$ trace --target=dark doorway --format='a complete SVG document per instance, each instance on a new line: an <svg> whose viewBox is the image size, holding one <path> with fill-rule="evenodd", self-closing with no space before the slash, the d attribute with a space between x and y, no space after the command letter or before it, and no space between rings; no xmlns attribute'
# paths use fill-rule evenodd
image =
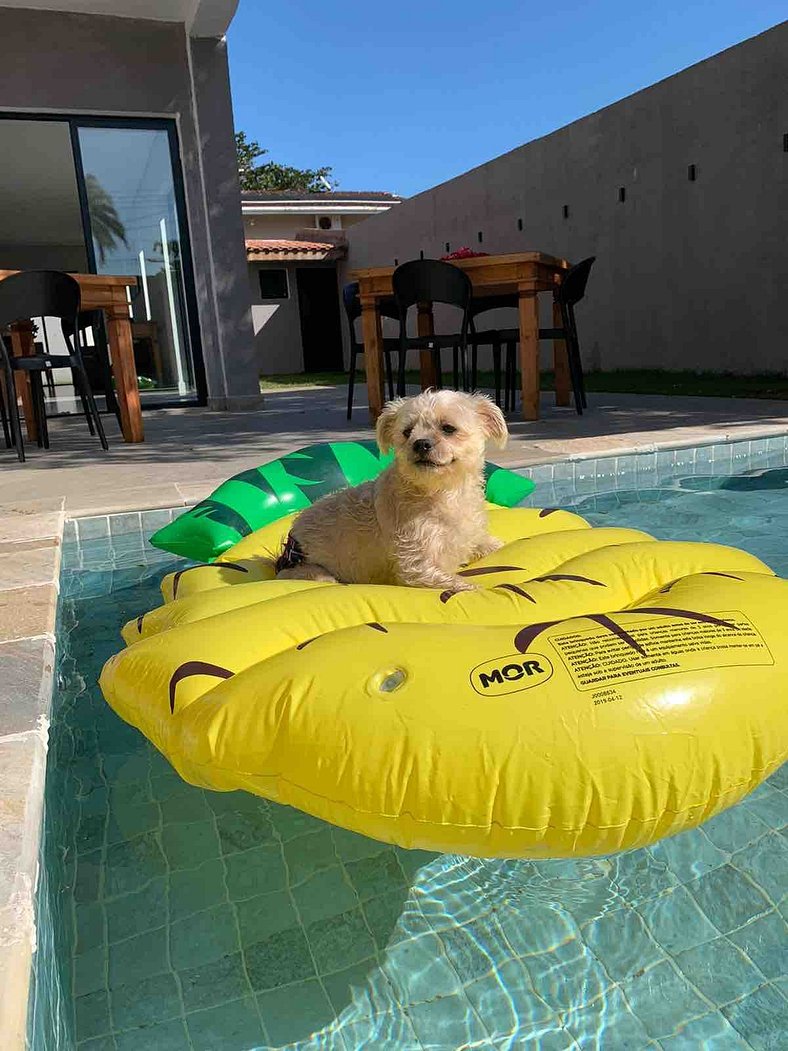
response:
<svg viewBox="0 0 788 1051"><path fill-rule="evenodd" d="M296 268L299 309L305 372L344 371L337 277L335 267L315 267Z"/></svg>

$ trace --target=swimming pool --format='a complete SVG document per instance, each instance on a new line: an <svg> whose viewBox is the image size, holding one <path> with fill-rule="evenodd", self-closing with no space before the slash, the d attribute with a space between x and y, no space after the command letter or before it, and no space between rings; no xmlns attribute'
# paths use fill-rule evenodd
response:
<svg viewBox="0 0 788 1051"><path fill-rule="evenodd" d="M788 776L781 770L743 803L693 831L636 852L607 859L547 862L491 862L399 850L324 824L299 812L241 793L208 793L183 783L151 746L107 708L94 682L105 659L119 647L118 626L157 602L158 582L174 561L145 547L144 536L162 523L160 513L83 522L64 553L59 636L59 680L51 733L30 1038L33 1050L222 1051L289 1045L313 1049L501 1047L608 1049L778 1048L788 1027L788 980L785 976ZM729 543L746 548L788 577L788 458L773 455L759 473L727 474L697 456L690 475L680 458L646 475L620 461L609 476L598 470L592 484L554 472L549 502L542 484L533 501L571 505L595 524L632 525L661 537Z"/></svg>

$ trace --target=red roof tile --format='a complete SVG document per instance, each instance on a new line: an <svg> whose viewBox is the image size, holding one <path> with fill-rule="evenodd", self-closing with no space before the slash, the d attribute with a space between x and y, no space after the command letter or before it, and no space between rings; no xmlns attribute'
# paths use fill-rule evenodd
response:
<svg viewBox="0 0 788 1051"><path fill-rule="evenodd" d="M247 239L245 243L247 255L269 255L274 254L278 255L297 254L323 255L336 249L336 245L320 242L288 240L284 239Z"/></svg>

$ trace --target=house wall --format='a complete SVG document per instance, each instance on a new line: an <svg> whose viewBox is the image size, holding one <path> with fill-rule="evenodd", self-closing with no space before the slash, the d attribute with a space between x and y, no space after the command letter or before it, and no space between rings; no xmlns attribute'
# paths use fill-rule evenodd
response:
<svg viewBox="0 0 788 1051"><path fill-rule="evenodd" d="M219 408L253 407L260 402L249 302L225 43L215 39L188 39L182 24L44 11L1 8L0 34L4 47L3 70L0 80L0 110L118 116L161 116L177 118L194 268L200 331L210 405Z"/></svg>
<svg viewBox="0 0 788 1051"><path fill-rule="evenodd" d="M788 23L784 23L630 97L421 194L350 231L348 268L391 264L419 256L434 257L464 245L494 253L540 250L576 261L594 254L597 258L585 300L577 309L586 367L732 370L743 373L788 370L788 312L783 308L788 281L785 223L788 212L788 156L782 138L788 131ZM696 165L697 180L687 180L690 164ZM619 202L619 187L625 187L626 201Z"/></svg>
<svg viewBox="0 0 788 1051"><path fill-rule="evenodd" d="M250 263L248 267L250 296L256 355L260 373L267 375L303 372L304 366L296 277L294 263ZM289 295L287 299L262 299L258 273L262 269L285 269L287 273Z"/></svg>

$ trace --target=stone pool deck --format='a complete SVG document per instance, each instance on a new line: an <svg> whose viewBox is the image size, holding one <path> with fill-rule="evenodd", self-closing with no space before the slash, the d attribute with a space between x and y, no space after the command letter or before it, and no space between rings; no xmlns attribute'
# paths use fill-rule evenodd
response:
<svg viewBox="0 0 788 1051"><path fill-rule="evenodd" d="M265 410L248 414L211 413L203 409L162 410L145 414L146 443L132 446L121 443L113 420L108 420L110 451L104 454L80 418L54 420L50 428L52 448L47 452L31 447L27 464L19 466L13 452L0 448L0 1047L11 1050L24 1048L31 955L35 947L34 906L53 671L61 539L65 520L134 510L188 506L204 497L228 476L312 442L372 437L365 410L359 406L351 423L345 419L343 388L281 390L267 396ZM589 412L580 419L572 410L554 408L549 397L543 400L543 419L531 424L512 418L510 445L494 459L512 469L544 465L534 472L540 483L568 484L597 458L684 448L728 441L752 442L788 433L788 402L646 396L591 395ZM356 404L364 405L362 387Z"/></svg>

